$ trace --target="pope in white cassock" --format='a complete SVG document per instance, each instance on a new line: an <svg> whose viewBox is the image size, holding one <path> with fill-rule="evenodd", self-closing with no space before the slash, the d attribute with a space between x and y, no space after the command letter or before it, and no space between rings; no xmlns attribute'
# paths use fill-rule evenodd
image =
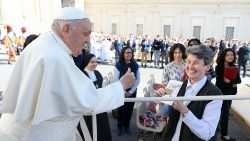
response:
<svg viewBox="0 0 250 141"><path fill-rule="evenodd" d="M91 80L75 66L72 55L76 56L80 54L85 44L90 42L90 37L92 25L89 19L84 12L76 8L68 7L61 10L55 17L52 24L51 31L41 35L35 40L23 51L18 60L13 71L7 87L4 93L3 102L0 108L0 112L3 113L0 122L0 140L15 141L76 141L76 127L82 115L92 113L99 113L111 110L124 104L124 90L134 85L134 74L129 71L119 81L100 89L96 89Z"/></svg>

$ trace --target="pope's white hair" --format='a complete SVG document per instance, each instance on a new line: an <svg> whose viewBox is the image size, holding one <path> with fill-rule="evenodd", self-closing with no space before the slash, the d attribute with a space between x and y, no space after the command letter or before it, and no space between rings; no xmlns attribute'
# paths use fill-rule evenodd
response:
<svg viewBox="0 0 250 141"><path fill-rule="evenodd" d="M85 20L90 20L88 19L81 19L67 20L54 19L51 25L51 29L55 32L58 33L65 24L70 24L73 29L75 29L77 23L87 21Z"/></svg>

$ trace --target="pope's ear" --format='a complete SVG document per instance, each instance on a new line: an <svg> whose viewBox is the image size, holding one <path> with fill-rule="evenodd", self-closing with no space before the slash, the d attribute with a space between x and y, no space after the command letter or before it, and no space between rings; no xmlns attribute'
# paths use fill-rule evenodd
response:
<svg viewBox="0 0 250 141"><path fill-rule="evenodd" d="M62 32L64 33L68 33L70 29L70 25L68 24L64 24L62 28Z"/></svg>

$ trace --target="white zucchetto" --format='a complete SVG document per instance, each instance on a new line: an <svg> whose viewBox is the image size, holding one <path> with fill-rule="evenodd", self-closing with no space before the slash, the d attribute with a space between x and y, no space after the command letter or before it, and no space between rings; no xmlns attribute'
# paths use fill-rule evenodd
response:
<svg viewBox="0 0 250 141"><path fill-rule="evenodd" d="M54 19L66 20L70 20L83 19L88 19L88 16L80 9L73 7L67 7L60 9L56 15L55 14Z"/></svg>

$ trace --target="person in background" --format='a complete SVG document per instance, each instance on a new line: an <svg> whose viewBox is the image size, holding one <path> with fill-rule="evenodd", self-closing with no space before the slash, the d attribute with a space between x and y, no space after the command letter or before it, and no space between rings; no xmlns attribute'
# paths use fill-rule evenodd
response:
<svg viewBox="0 0 250 141"><path fill-rule="evenodd" d="M21 54L13 70L8 84L3 95L3 100L0 109L2 116L0 120L0 136L5 135L13 140L18 141L76 141L76 128L83 114L96 114L105 112L124 105L124 90L133 86L135 78L133 73L128 70L120 79L120 80L98 90L91 80L78 69L74 63L72 56L76 56L80 54L85 44L90 42L90 36L92 28L91 22L87 15L80 9L72 7L66 7L61 9L54 17L51 26L51 30L41 35L28 46ZM89 140L88 132L84 132L84 138L86 134Z"/></svg>
<svg viewBox="0 0 250 141"><path fill-rule="evenodd" d="M8 56L8 64L11 64L11 61L14 61L15 63L16 59L16 49L17 43L16 45L17 38L15 33L10 25L7 25L7 35L4 37L3 42L6 47L7 52Z"/></svg>
<svg viewBox="0 0 250 141"><path fill-rule="evenodd" d="M135 61L133 57L133 53L131 48L129 47L124 47L121 51L121 55L118 62L115 65L114 70L114 74L115 80L118 80L125 74L130 67L131 71L135 74L135 84L131 87L127 89L124 91L126 99L127 98L132 98L136 97L137 92L137 88L140 82L140 76L139 67L137 63ZM117 112L118 116L117 118L118 124L117 123L118 130L118 134L120 137L123 133L123 128L124 128L126 133L131 134L130 131L130 123L131 117L133 113L134 102L124 102L126 103L122 106L118 108Z"/></svg>
<svg viewBox="0 0 250 141"><path fill-rule="evenodd" d="M169 116L168 123L164 130L162 134L162 141L197 141L208 140L214 136L220 117L222 101L220 100L210 100L208 101L173 101ZM182 96L186 97L193 96L212 96L221 95L221 91L212 83L208 80L205 74L209 69L213 57L212 55L212 51L209 47L202 45L197 45L199 46L188 47L186 51L187 55L186 64L185 70L188 76L188 80L184 81L179 91L177 96ZM155 94L159 96L163 96L165 92L163 91Z"/></svg>
<svg viewBox="0 0 250 141"><path fill-rule="evenodd" d="M118 36L116 40L115 40L113 44L115 51L115 55L116 63L119 59L119 57L121 53L122 48L125 46L125 42L122 40L120 36Z"/></svg>
<svg viewBox="0 0 250 141"><path fill-rule="evenodd" d="M147 58L151 44L150 40L149 39L148 34L147 36L146 34L144 39L142 39L141 46L141 54L142 52L141 59L141 67L142 67L146 68L147 66Z"/></svg>
<svg viewBox="0 0 250 141"><path fill-rule="evenodd" d="M20 54L23 49L24 43L26 39L27 35L26 36L27 31L26 27L21 27L21 34L18 36L17 41L17 55L21 55Z"/></svg>
<svg viewBox="0 0 250 141"><path fill-rule="evenodd" d="M72 55L74 61L77 67L81 70L84 68L84 57L87 52L88 54L88 49L84 48L81 53L77 56L74 56Z"/></svg>
<svg viewBox="0 0 250 141"><path fill-rule="evenodd" d="M136 50L136 42L133 34L131 34L130 33L129 38L127 41L126 46L131 48L133 52L133 56Z"/></svg>
<svg viewBox="0 0 250 141"><path fill-rule="evenodd" d="M215 69L216 75L216 81L215 85L220 89L223 95L235 95L237 92L237 84L241 83L240 74L239 76L239 71L237 72L237 76L235 79L231 80L225 77L224 74L224 68L227 67L236 67L235 63L236 59L236 53L230 48L226 48L220 52L216 61L217 63L217 65ZM220 129L221 139L225 140L226 141L235 141L236 139L229 136L228 135L228 127L229 115L229 111L231 106L232 100L223 100L223 102L221 112L221 117L219 125L220 125Z"/></svg>
<svg viewBox="0 0 250 141"><path fill-rule="evenodd" d="M200 40L196 38L193 38L189 40L187 46L187 47L191 47L195 45L200 45L201 44Z"/></svg>
<svg viewBox="0 0 250 141"><path fill-rule="evenodd" d="M159 88L160 89L156 90L156 93L159 93L159 91L165 91L162 89L165 89L167 86L170 80L184 81L182 80L185 70L185 64L184 60L186 59L186 49L184 45L180 43L175 43L171 48L169 52L170 63L165 66L163 70L162 84L164 84L164 88ZM159 102L158 104L160 108L159 108L162 114L163 115L167 115L168 112L169 114L170 106L170 105Z"/></svg>
<svg viewBox="0 0 250 141"><path fill-rule="evenodd" d="M167 36L163 38L161 46L161 56L160 54L161 58L161 68L164 68L164 65L163 64L167 65L169 62L169 54L168 56L169 48L169 44L168 37Z"/></svg>
<svg viewBox="0 0 250 141"><path fill-rule="evenodd" d="M214 64L215 60L216 59L214 59L217 54L219 50L219 48L216 44L216 41L214 37L210 37L212 38L208 38L207 41L207 46L211 48L209 49L212 49L213 53L213 60L211 64L212 66Z"/></svg>
<svg viewBox="0 0 250 141"><path fill-rule="evenodd" d="M243 69L243 73L242 77L244 78L246 75L247 68L246 67L247 62L249 59L250 52L250 48L248 47L246 42L243 42L241 47L239 49L237 53L238 57L238 63L239 71L242 65Z"/></svg>
<svg viewBox="0 0 250 141"><path fill-rule="evenodd" d="M219 45L219 52L220 52L225 49L226 49L225 41L225 37L224 39L221 39Z"/></svg>
<svg viewBox="0 0 250 141"><path fill-rule="evenodd" d="M3 38L4 38L2 29L0 29L0 45L4 44L3 43Z"/></svg>
<svg viewBox="0 0 250 141"><path fill-rule="evenodd" d="M154 57L154 67L156 68L160 68L159 64L160 58L160 51L162 43L161 44L162 41L160 39L160 35L157 35L153 42L152 46Z"/></svg>
<svg viewBox="0 0 250 141"><path fill-rule="evenodd" d="M94 54L88 53L87 53L84 58L83 65L84 63L83 73L92 80L94 84L97 89L102 88L103 80L103 78L101 74L97 69L96 71L97 63L97 59ZM97 141L110 141L112 140L109 122L108 116L107 112L102 112L104 113L97 114ZM92 115L88 115L90 116L84 116L84 119L88 128L89 131L93 139L93 134ZM85 140L83 134L80 124L80 122L77 127L78 130L83 140Z"/></svg>
<svg viewBox="0 0 250 141"><path fill-rule="evenodd" d="M184 60L186 59L186 49L184 45L180 43L175 43L171 48L169 52L170 63L165 66L163 72L163 77L162 82L166 87L170 80L174 80L183 81L182 77L184 74L185 68L185 64Z"/></svg>
<svg viewBox="0 0 250 141"><path fill-rule="evenodd" d="M39 36L35 34L32 34L28 36L27 37L24 42L23 46L23 50L33 41Z"/></svg>

